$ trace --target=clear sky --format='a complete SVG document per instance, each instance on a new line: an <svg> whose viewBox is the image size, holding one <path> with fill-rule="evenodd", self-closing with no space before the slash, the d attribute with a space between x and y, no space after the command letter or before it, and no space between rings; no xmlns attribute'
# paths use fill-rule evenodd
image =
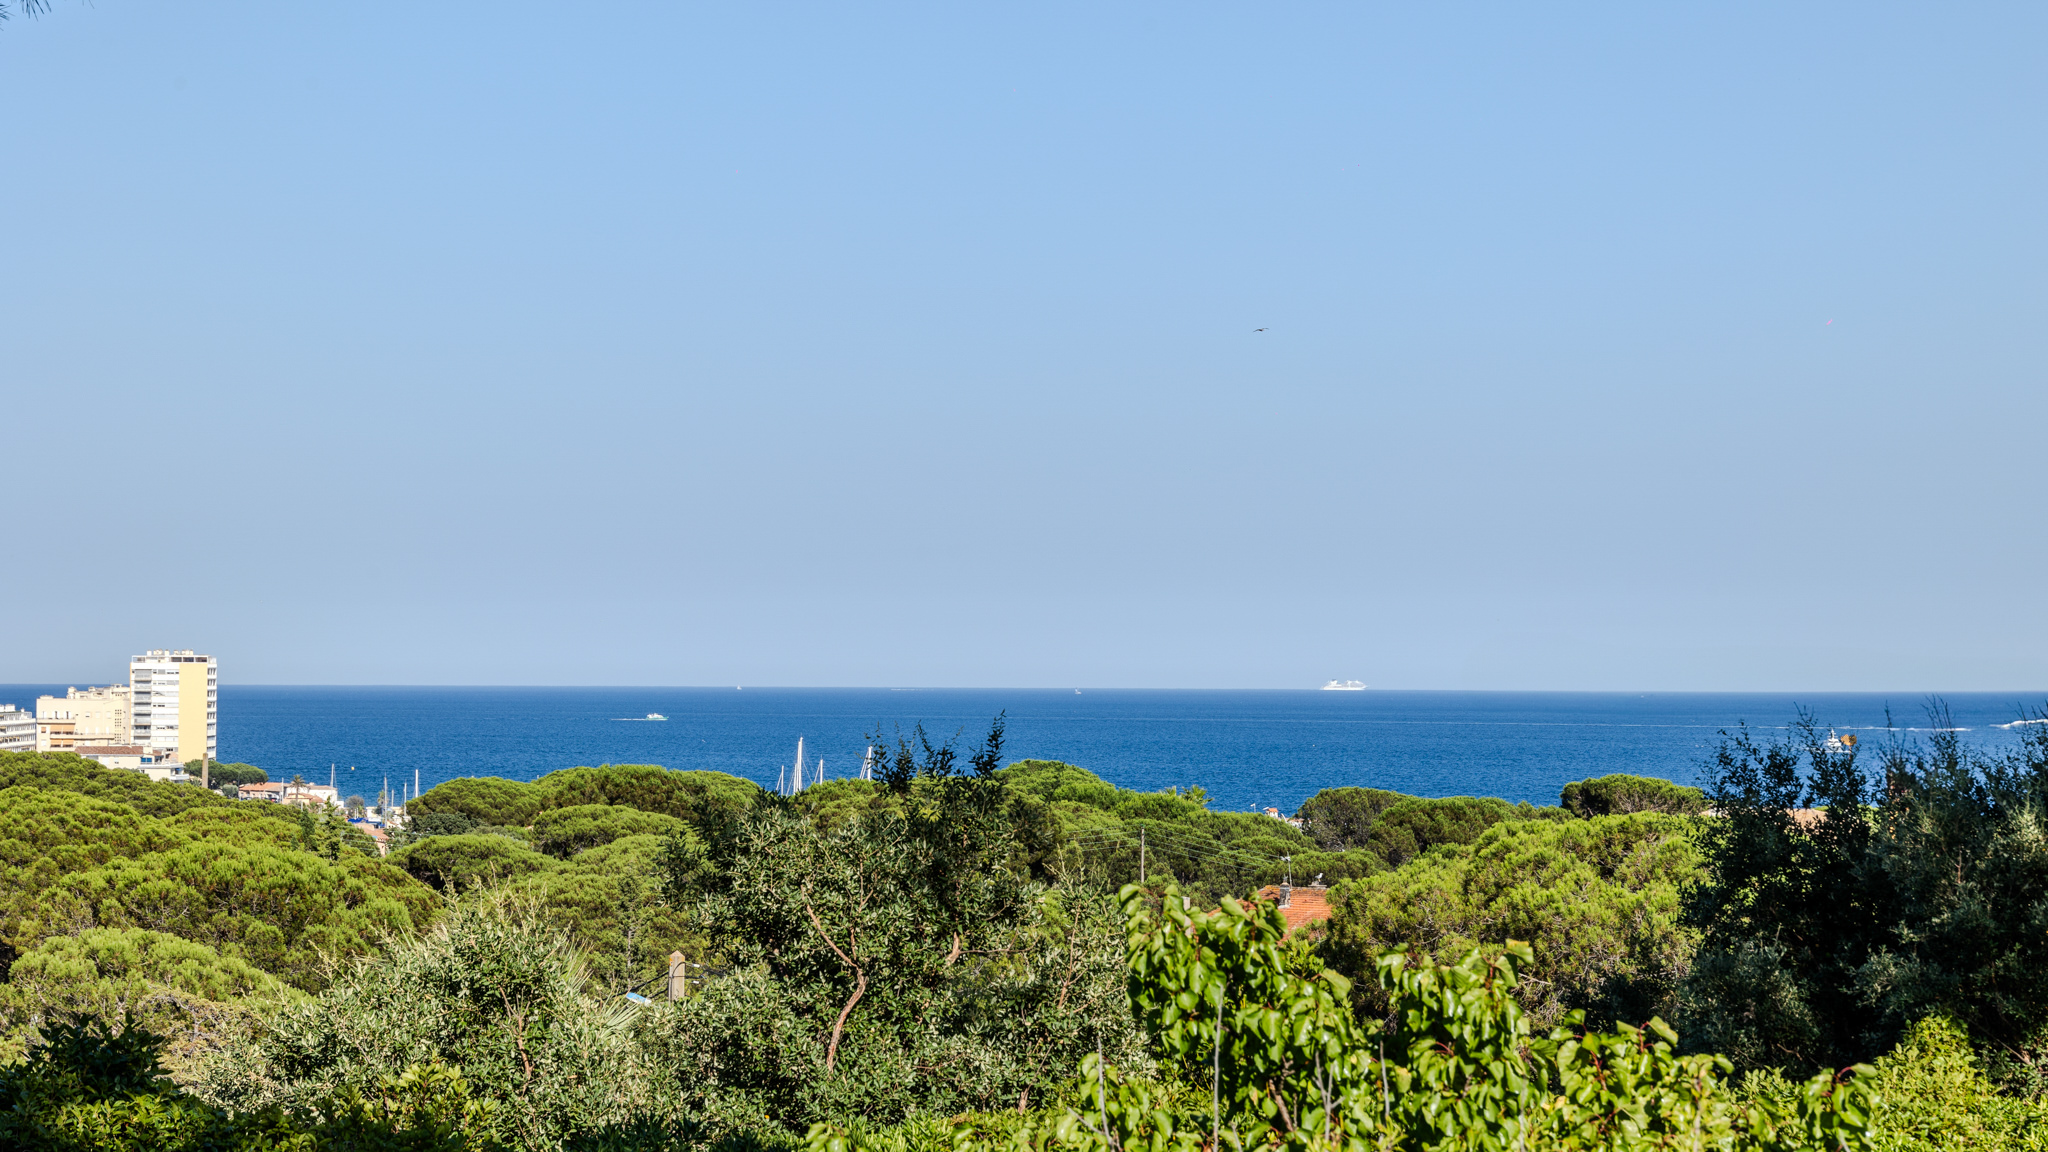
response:
<svg viewBox="0 0 2048 1152"><path fill-rule="evenodd" d="M2048 9L2038 4L492 4L56 3L0 29L0 430L9 491L0 562L0 682L107 681L147 646L210 650L230 682L1305 687L1339 676L1386 687L1957 691L2048 689L2044 308L2048 303Z"/></svg>

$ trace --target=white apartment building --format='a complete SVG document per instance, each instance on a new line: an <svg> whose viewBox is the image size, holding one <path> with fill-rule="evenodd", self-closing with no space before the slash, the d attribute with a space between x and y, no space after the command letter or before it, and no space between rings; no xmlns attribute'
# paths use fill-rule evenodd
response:
<svg viewBox="0 0 2048 1152"><path fill-rule="evenodd" d="M0 751L32 751L37 749L37 727L35 714L11 704L0 705Z"/></svg>
<svg viewBox="0 0 2048 1152"><path fill-rule="evenodd" d="M78 748L78 753L82 758L92 760L107 768L142 772L152 780L165 781L183 777L183 766L169 757L154 755L152 749L139 746L114 746L94 745Z"/></svg>
<svg viewBox="0 0 2048 1152"><path fill-rule="evenodd" d="M153 650L131 659L130 680L133 743L150 749L158 757L171 756L178 764L217 756L217 659L188 650Z"/></svg>
<svg viewBox="0 0 2048 1152"><path fill-rule="evenodd" d="M69 688L64 697L46 696L37 699L35 715L37 726L35 748L42 752L72 750L80 746L101 745L126 745L132 742L130 688L127 684L103 687Z"/></svg>

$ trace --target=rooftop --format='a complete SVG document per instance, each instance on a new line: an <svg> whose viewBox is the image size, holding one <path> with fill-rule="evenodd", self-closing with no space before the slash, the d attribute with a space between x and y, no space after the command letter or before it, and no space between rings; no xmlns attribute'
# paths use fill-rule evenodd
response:
<svg viewBox="0 0 2048 1152"><path fill-rule="evenodd" d="M1332 911L1328 902L1328 889L1320 886L1294 886L1268 885L1258 890L1255 895L1257 899L1278 903L1286 920L1287 928L1290 933L1312 924L1327 920Z"/></svg>

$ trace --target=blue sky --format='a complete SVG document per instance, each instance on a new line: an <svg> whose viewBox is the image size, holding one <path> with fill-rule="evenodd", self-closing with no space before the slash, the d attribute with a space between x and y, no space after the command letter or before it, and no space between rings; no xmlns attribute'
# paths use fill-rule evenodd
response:
<svg viewBox="0 0 2048 1152"><path fill-rule="evenodd" d="M1952 691L2048 688L2043 487L2047 11L2036 5L748 5L449 3L409 7L58 0L49 15L4 26L0 359L12 509L0 682L105 681L132 651L168 645L214 651L229 682L1303 687L1352 676L1380 687ZM199 469L198 509L152 491L149 477Z"/></svg>

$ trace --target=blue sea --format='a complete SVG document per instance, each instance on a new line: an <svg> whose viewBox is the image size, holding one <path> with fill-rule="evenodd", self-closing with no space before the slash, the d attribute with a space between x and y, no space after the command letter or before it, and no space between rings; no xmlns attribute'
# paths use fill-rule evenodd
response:
<svg viewBox="0 0 2048 1152"><path fill-rule="evenodd" d="M1802 705L1837 730L1880 738L1888 715L1909 737L1929 726L1926 697L1865 694L1673 694L1260 690L944 690L705 688L310 687L227 685L220 689L220 756L261 766L275 778L334 779L346 792L373 798L386 779L395 788L481 774L528 780L559 768L606 763L646 763L729 772L772 787L803 738L808 770L822 757L828 777L856 774L871 732L893 736L921 723L930 734L977 746L998 711L1008 714L1007 758L1063 759L1133 789L1201 786L1217 810L1292 809L1322 787L1362 785L1427 796L1483 795L1554 804L1563 783L1620 771L1692 782L1724 730L1744 721L1767 732L1789 723ZM1994 748L2011 745L2015 731L2000 728L2048 694L1957 694L1944 698L1966 739ZM32 707L34 697L63 686L0 685L0 701Z"/></svg>

